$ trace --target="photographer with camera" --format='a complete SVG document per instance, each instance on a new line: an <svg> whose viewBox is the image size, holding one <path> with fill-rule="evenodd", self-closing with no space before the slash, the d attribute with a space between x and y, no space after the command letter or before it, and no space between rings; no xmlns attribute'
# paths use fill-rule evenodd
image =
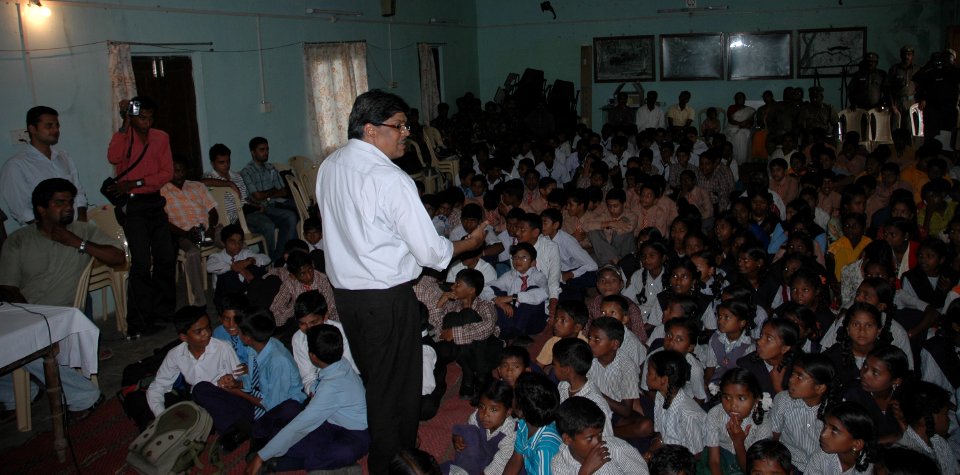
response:
<svg viewBox="0 0 960 475"><path fill-rule="evenodd" d="M112 137L108 149L108 159L115 169L115 179L108 179L101 190L115 206L115 214L125 233L131 256L127 313L129 336L154 334L162 328L155 323L159 319L168 319L173 314L175 302L174 276L176 260L168 228L168 218L164 209L165 200L160 193L161 188L173 178L173 162L167 133L152 127L157 106L149 97L139 96L129 100L119 101L119 112L123 120L121 127Z"/></svg>

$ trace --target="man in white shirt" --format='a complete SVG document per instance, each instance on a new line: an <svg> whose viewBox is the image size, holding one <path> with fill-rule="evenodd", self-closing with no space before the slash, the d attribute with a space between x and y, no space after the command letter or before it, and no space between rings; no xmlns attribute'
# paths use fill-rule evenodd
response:
<svg viewBox="0 0 960 475"><path fill-rule="evenodd" d="M653 129L666 128L666 120L663 110L657 105L658 93L655 91L647 91L645 105L639 108L636 115L636 122L638 131L642 132L647 129Z"/></svg>
<svg viewBox="0 0 960 475"><path fill-rule="evenodd" d="M45 106L38 106L30 109L26 117L27 131L31 140L18 153L6 161L0 169L0 193L11 217L21 225L29 224L35 221L31 197L33 191L41 181L51 178L62 178L71 182L77 189L75 200L76 218L80 221L87 221L87 199L79 179L77 170L69 155L61 149L54 147L59 141L60 127L57 110Z"/></svg>
<svg viewBox="0 0 960 475"><path fill-rule="evenodd" d="M454 255L483 245L485 222L463 240L452 242L436 233L411 178L393 162L405 154L405 142L410 133L406 113L410 108L399 96L373 89L357 97L349 118L348 144L328 156L319 169L316 188L317 201L323 221L325 256L338 256L327 263L327 274L333 286L339 314L366 386L367 414L372 439L369 458L370 473L385 473L392 458L401 448L413 448L416 443L421 391L422 366L420 304L414 294L412 284L424 266L440 270L446 267Z"/></svg>

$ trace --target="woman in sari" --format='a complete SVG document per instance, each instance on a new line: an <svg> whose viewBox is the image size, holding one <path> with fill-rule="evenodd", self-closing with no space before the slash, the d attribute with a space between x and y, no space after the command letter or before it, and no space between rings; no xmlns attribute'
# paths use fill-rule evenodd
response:
<svg viewBox="0 0 960 475"><path fill-rule="evenodd" d="M733 158L738 164L742 164L750 158L751 152L751 136L756 109L745 105L746 97L742 91L735 94L735 103L728 108L727 112L728 124L726 132L726 136L733 146Z"/></svg>

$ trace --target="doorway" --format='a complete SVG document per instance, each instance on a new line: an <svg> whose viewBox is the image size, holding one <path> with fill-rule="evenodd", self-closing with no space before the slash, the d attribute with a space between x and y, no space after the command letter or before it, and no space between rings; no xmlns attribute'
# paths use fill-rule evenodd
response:
<svg viewBox="0 0 960 475"><path fill-rule="evenodd" d="M200 145L196 108L196 97L194 85L192 59L187 56L133 56L132 61L138 94L148 96L159 105L155 117L154 127L169 134L171 151L174 157L183 156L187 158L190 171L189 179L199 179L203 169L203 156Z"/></svg>

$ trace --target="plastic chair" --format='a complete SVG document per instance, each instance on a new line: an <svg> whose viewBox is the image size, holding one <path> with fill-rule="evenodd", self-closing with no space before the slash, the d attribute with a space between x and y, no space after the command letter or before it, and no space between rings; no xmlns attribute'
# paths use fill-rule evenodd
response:
<svg viewBox="0 0 960 475"><path fill-rule="evenodd" d="M237 194L229 187L209 187L210 192L217 204L217 210L219 217L219 224L226 226L230 224L226 208L226 196L232 196L234 203L237 203L237 211L238 223L241 227L244 233L244 242L247 247L255 244L259 245L262 253L268 254L266 241L264 236L250 232L242 207L242 202Z"/></svg>
<svg viewBox="0 0 960 475"><path fill-rule="evenodd" d="M421 164L422 171L414 174L410 174L411 178L424 184L425 192L429 194L436 193L442 186L443 179L434 168L428 167L424 159L419 145L413 139L406 142L408 146L412 146Z"/></svg>
<svg viewBox="0 0 960 475"><path fill-rule="evenodd" d="M727 121L726 112L726 107L715 107L717 113L717 117L720 122L720 126L719 133L723 133L726 128ZM691 125L698 129L698 133L702 136L701 126L703 122L707 117L707 109L710 107L705 107L697 112L697 123Z"/></svg>
<svg viewBox="0 0 960 475"><path fill-rule="evenodd" d="M459 174L459 157L455 156L442 160L437 157L436 152L437 148L443 144L441 134L436 128L427 125L423 129L424 140L431 158L431 164L438 173L451 175L449 183L455 183Z"/></svg>
<svg viewBox="0 0 960 475"><path fill-rule="evenodd" d="M285 175L285 179L295 203L299 217L297 228L298 236L301 240L305 240L303 229L303 224L305 220L309 218L309 213L307 204L305 202L302 188L298 179L291 175Z"/></svg>
<svg viewBox="0 0 960 475"><path fill-rule="evenodd" d="M95 224L108 236L121 243L127 260L123 265L115 267L105 265L94 259L91 263L92 269L84 276L87 280L87 289L83 296L83 302L76 301L74 305L81 309L85 307L86 293L91 291L102 290L109 286L113 291L118 332L125 335L127 331L127 310L126 287L129 271L130 256L124 232L118 222L112 205L106 205L88 209L88 219ZM106 311L106 294L102 293L104 313ZM78 293L76 297L78 300L81 287L78 284Z"/></svg>
<svg viewBox="0 0 960 475"><path fill-rule="evenodd" d="M870 140L872 149L879 144L893 144L892 133L892 128L891 121L894 117L888 109L875 108L868 111Z"/></svg>
<svg viewBox="0 0 960 475"><path fill-rule="evenodd" d="M920 139L921 142L924 134L924 127L923 114L918 103L911 105L909 112L911 132L915 143Z"/></svg>
<svg viewBox="0 0 960 475"><path fill-rule="evenodd" d="M860 144L869 147L869 118L865 109L852 109L854 110L846 109L841 110L838 114L839 118L840 132L841 139L848 131L857 131L860 135Z"/></svg>

